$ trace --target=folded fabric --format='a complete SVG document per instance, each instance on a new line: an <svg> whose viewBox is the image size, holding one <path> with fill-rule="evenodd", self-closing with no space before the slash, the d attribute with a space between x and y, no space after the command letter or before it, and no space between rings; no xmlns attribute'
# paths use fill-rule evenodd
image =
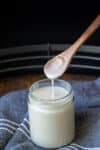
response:
<svg viewBox="0 0 100 150"><path fill-rule="evenodd" d="M62 148L57 148L60 150L93 150L100 150L100 78L96 79L98 80L92 81L84 81L86 82L80 81L69 81L71 84L73 88L75 97L75 102L76 122L76 136L74 140L71 144L66 146ZM0 98L0 150L40 150L44 149L35 145L32 141L30 135L29 127L28 114L27 102L28 100L28 90L20 90L8 94Z"/></svg>

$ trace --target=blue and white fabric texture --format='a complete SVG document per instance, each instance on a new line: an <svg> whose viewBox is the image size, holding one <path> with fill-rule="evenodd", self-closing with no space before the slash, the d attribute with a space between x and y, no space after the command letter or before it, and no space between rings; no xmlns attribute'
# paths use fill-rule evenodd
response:
<svg viewBox="0 0 100 150"><path fill-rule="evenodd" d="M58 149L59 150L100 150L100 78L99 78L94 81L84 81L86 82L80 81L69 81L71 84L75 93L75 101L76 121L76 136L74 141L69 145ZM0 97L0 150L42 150L42 148L38 147L31 141L29 127L28 115L27 110L28 90L19 90L21 91L16 91L8 94L4 96Z"/></svg>

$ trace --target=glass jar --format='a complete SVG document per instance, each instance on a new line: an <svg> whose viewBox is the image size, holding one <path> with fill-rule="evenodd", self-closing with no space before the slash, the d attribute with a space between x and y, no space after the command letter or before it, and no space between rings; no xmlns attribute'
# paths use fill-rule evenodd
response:
<svg viewBox="0 0 100 150"><path fill-rule="evenodd" d="M52 91L51 85L51 81L47 79L43 80L41 80L37 82L34 83L31 87L29 91L28 112L29 112L30 132L32 140L35 144L41 147L48 148L57 148L68 144L73 140L74 136L75 127L74 116L74 107L73 92L70 84L67 82L63 80L55 80L54 83L55 94L55 98L52 99L50 96Z"/></svg>

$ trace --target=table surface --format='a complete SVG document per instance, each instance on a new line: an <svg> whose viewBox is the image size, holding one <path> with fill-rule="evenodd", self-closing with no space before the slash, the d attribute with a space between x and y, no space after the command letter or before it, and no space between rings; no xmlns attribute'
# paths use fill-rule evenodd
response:
<svg viewBox="0 0 100 150"><path fill-rule="evenodd" d="M46 78L43 74L29 74L25 75L21 75L12 77L2 78L0 80L0 96L5 94L9 92L11 92L15 90L26 89L24 88L29 88L33 82L38 81L38 80ZM59 79L68 80L80 80L84 81L91 80L95 80L96 78L96 76L85 75L75 74L70 74L66 73Z"/></svg>

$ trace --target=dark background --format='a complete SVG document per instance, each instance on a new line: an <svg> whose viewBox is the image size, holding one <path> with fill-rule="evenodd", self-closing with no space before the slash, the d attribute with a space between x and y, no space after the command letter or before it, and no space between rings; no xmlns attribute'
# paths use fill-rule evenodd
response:
<svg viewBox="0 0 100 150"><path fill-rule="evenodd" d="M8 1L8 2L5 1L1 4L0 9L0 49L5 48L19 46L46 43L73 43L85 29L97 15L100 11L100 4L99 0L83 1L71 1L73 0L67 1L38 1L32 0L34 1L20 1L12 2ZM100 45L100 29L92 35L92 37L84 44L91 45Z"/></svg>

